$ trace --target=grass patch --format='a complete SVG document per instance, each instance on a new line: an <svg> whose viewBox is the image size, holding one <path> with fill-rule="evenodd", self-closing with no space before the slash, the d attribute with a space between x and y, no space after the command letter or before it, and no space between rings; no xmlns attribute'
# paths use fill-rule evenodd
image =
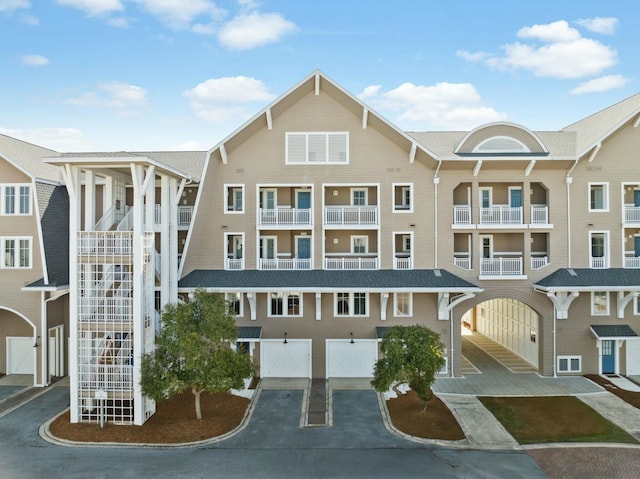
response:
<svg viewBox="0 0 640 479"><path fill-rule="evenodd" d="M550 397L478 397L482 403L501 423L510 434L521 444L564 442L597 442L638 443L638 441L626 432L601 416L594 410L578 399L572 396L552 396Z"/></svg>

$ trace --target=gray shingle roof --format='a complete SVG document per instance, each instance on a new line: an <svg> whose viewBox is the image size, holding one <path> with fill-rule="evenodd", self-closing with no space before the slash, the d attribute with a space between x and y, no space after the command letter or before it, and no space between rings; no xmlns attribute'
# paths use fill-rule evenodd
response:
<svg viewBox="0 0 640 479"><path fill-rule="evenodd" d="M194 270L179 281L179 289L192 289L200 287L216 290L255 290L268 291L279 289L285 289L293 291L342 290L370 290L377 291L407 289L416 291L443 290L462 291L473 290L479 292L480 288L444 270L298 270L294 271L250 270L235 271L219 270Z"/></svg>
<svg viewBox="0 0 640 479"><path fill-rule="evenodd" d="M238 341L245 340L256 339L260 339L262 327L238 327Z"/></svg>
<svg viewBox="0 0 640 479"><path fill-rule="evenodd" d="M556 289L584 290L607 289L624 289L629 290L636 289L640 289L640 269L613 268L605 269L593 269L584 268L580 269L559 269L536 283L532 286L545 290Z"/></svg>
<svg viewBox="0 0 640 479"><path fill-rule="evenodd" d="M66 187L53 185L36 182L37 198L40 211L40 217L49 282L49 286L66 286L69 282L69 202Z"/></svg>
<svg viewBox="0 0 640 479"><path fill-rule="evenodd" d="M637 337L637 334L632 330L630 326L622 324L616 325L591 325L590 327L592 331L595 336L602 339L607 338L634 337Z"/></svg>
<svg viewBox="0 0 640 479"><path fill-rule="evenodd" d="M0 157L4 158L18 167L28 174L33 177L61 183L62 179L59 168L55 166L44 163L41 158L57 156L57 152L1 134L0 135Z"/></svg>

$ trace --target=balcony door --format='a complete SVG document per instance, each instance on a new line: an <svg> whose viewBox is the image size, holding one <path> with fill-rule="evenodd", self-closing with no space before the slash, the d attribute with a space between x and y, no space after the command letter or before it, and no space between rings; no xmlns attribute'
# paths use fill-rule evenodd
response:
<svg viewBox="0 0 640 479"><path fill-rule="evenodd" d="M296 193L296 209L310 209L311 205L311 192L308 190L298 190Z"/></svg>
<svg viewBox="0 0 640 479"><path fill-rule="evenodd" d="M481 249L480 254L482 259L489 259L493 258L493 237L489 235L484 235L480 237L481 243Z"/></svg>

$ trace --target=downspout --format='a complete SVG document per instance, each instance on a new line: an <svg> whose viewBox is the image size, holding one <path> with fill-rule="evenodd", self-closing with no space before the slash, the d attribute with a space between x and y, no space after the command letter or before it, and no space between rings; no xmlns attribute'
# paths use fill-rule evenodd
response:
<svg viewBox="0 0 640 479"><path fill-rule="evenodd" d="M451 309L449 314L450 328L450 343L451 347L449 352L450 362L450 377L455 377L454 374L454 336L454 331L453 309Z"/></svg>
<svg viewBox="0 0 640 479"><path fill-rule="evenodd" d="M572 180L571 174L577 165L580 159L576 159L573 165L567 173L565 178L567 199L567 267L570 268L572 267L571 235L571 210L570 189L570 185L572 184ZM555 364L554 366L554 372L555 370Z"/></svg>
<svg viewBox="0 0 640 479"><path fill-rule="evenodd" d="M439 171L442 164L442 160L438 160L438 165L435 173L433 178L434 188L434 269L438 269L438 197Z"/></svg>
<svg viewBox="0 0 640 479"><path fill-rule="evenodd" d="M555 306L553 309L553 366L553 377L556 378L557 376L557 333L556 331L557 327L557 312Z"/></svg>

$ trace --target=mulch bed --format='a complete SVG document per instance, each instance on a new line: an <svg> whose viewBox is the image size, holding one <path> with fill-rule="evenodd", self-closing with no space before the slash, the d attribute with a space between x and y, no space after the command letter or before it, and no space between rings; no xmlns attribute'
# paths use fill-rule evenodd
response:
<svg viewBox="0 0 640 479"><path fill-rule="evenodd" d="M410 391L405 394L387 401L387 406L392 422L397 429L409 435L422 438L457 441L465 439L464 433L450 410L438 397L434 397L428 404L427 410L423 412L424 405L414 391Z"/></svg>
<svg viewBox="0 0 640 479"><path fill-rule="evenodd" d="M63 439L86 442L106 442L166 444L197 441L220 436L236 428L242 421L249 403L247 398L221 393L214 394L202 393L201 398L202 421L195 418L195 403L193 394L185 392L158 403L156 413L142 426L106 424L102 430L98 424L70 423L70 415L68 411L51 423L50 430L53 436Z"/></svg>
<svg viewBox="0 0 640 479"><path fill-rule="evenodd" d="M585 375L585 377L598 384L604 388L607 391L617 396L633 406L640 409L640 392L635 392L622 389L616 386L612 383L603 377L598 375Z"/></svg>

